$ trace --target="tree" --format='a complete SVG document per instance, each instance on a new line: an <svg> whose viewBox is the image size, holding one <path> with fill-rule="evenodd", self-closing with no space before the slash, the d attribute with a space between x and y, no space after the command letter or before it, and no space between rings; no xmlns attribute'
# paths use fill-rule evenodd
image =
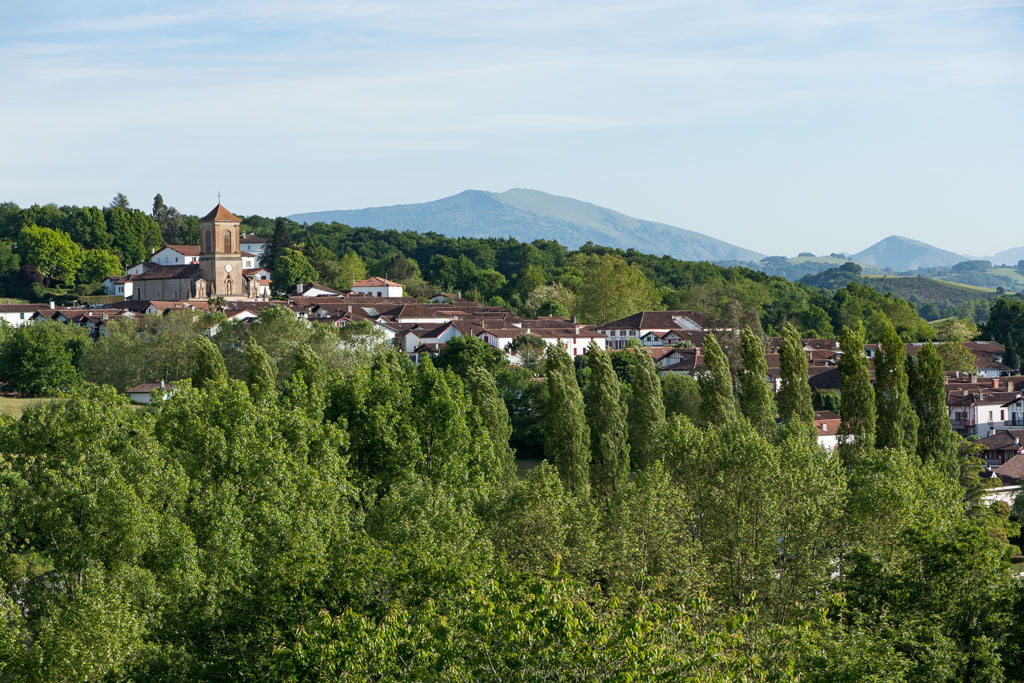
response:
<svg viewBox="0 0 1024 683"><path fill-rule="evenodd" d="M543 358L547 345L545 341L539 336L531 333L526 332L518 335L509 343L507 351L519 357L523 366L532 371L536 371Z"/></svg>
<svg viewBox="0 0 1024 683"><path fill-rule="evenodd" d="M130 205L127 197L122 192L118 192L111 201L108 206L109 209L118 208L124 210L130 209Z"/></svg>
<svg viewBox="0 0 1024 683"><path fill-rule="evenodd" d="M567 491L581 498L589 498L590 478L589 468L590 460L590 435L585 416L583 397L576 380L574 366L566 350L559 345L550 345L547 351L545 361L546 384L548 397L545 425L545 441L544 450L547 458L558 467Z"/></svg>
<svg viewBox="0 0 1024 683"><path fill-rule="evenodd" d="M595 324L613 321L643 310L653 310L661 304L661 298L657 290L636 264L630 264L620 257L612 254L582 256L576 258L577 265L582 268L584 276L576 308L581 321L588 324Z"/></svg>
<svg viewBox="0 0 1024 683"><path fill-rule="evenodd" d="M651 357L644 348L640 348L634 352L637 358L636 375L631 390L629 417L629 434L630 456L634 470L642 470L650 466L658 457L658 439L665 420L665 410L660 379Z"/></svg>
<svg viewBox="0 0 1024 683"><path fill-rule="evenodd" d="M911 453L916 453L918 422L910 401L906 368L906 352L904 344L889 321L887 317L882 321L883 331L875 360L876 382L875 389L876 411L876 448L901 448Z"/></svg>
<svg viewBox="0 0 1024 683"><path fill-rule="evenodd" d="M154 198L153 209L151 215L158 225L164 244L184 244L191 243L188 239L189 226L184 218L175 208L165 205L162 195L158 193Z"/></svg>
<svg viewBox="0 0 1024 683"><path fill-rule="evenodd" d="M498 392L494 378L485 367L474 366L467 369L464 379L466 391L479 413L481 424L487 431L492 447L492 459L485 469L492 472L497 480L508 481L514 478L516 469L514 457L515 453L509 444L512 431L508 411Z"/></svg>
<svg viewBox="0 0 1024 683"><path fill-rule="evenodd" d="M254 400L262 396L273 396L276 391L276 381L277 369L264 349L256 343L250 342L246 347L245 355L248 366L247 383L253 395Z"/></svg>
<svg viewBox="0 0 1024 683"><path fill-rule="evenodd" d="M804 424L807 431L816 441L817 431L814 425L814 412L808 374L808 362L803 347L803 343L796 328L788 322L783 328L781 345L779 349L781 386L778 395L778 407L781 424L797 422Z"/></svg>
<svg viewBox="0 0 1024 683"><path fill-rule="evenodd" d="M298 283L316 281L320 276L302 253L292 249L285 249L275 261L276 267L272 272L271 281L274 292L279 295L287 295Z"/></svg>
<svg viewBox="0 0 1024 683"><path fill-rule="evenodd" d="M124 273L124 268L117 256L111 252L101 249L88 249L82 251L82 257L81 280L86 283L94 283L102 280L109 276L120 275Z"/></svg>
<svg viewBox="0 0 1024 683"><path fill-rule="evenodd" d="M104 215L114 250L119 252L125 263L133 264L143 260L156 248L161 245L162 237L159 225L150 215L138 210L116 206L105 210Z"/></svg>
<svg viewBox="0 0 1024 683"><path fill-rule="evenodd" d="M283 218L277 218L274 225L274 230L261 256L260 265L273 273L277 269L278 261L285 252L293 246L293 243L290 231L290 225L293 222Z"/></svg>
<svg viewBox="0 0 1024 683"><path fill-rule="evenodd" d="M862 328L845 328L841 334L840 343L842 354L838 362L838 368L840 375L841 411L840 438L852 446L873 446L875 439L875 407L874 392L871 384L869 363L864 350L865 345Z"/></svg>
<svg viewBox="0 0 1024 683"><path fill-rule="evenodd" d="M705 424L721 425L735 418L735 406L733 396L733 381L728 361L714 334L708 333L704 340L704 357L706 368L698 377L701 399L701 413Z"/></svg>
<svg viewBox="0 0 1024 683"><path fill-rule="evenodd" d="M49 321L39 323L17 327L10 334L5 344L0 349L0 381L12 389L21 393L36 396L51 396L72 390L82 382L78 367L83 353L90 343L88 335L82 328Z"/></svg>
<svg viewBox="0 0 1024 683"><path fill-rule="evenodd" d="M909 371L908 390L911 403L918 417L917 451L924 461L951 460L956 438L950 423L945 386L945 378L940 357L934 345L929 342L923 346L915 359L908 359Z"/></svg>
<svg viewBox="0 0 1024 683"><path fill-rule="evenodd" d="M585 412L590 435L591 465L590 469L591 489L596 497L608 501L620 493L628 480L630 452L627 416L619 395L619 382L607 353L592 342L588 351L590 375L587 384Z"/></svg>
<svg viewBox="0 0 1024 683"><path fill-rule="evenodd" d="M31 225L22 229L18 241L18 247L23 262L34 265L40 274L50 283L58 282L68 286L73 286L82 264L82 251L71 239L69 235L61 231Z"/></svg>
<svg viewBox="0 0 1024 683"><path fill-rule="evenodd" d="M349 290L355 282L366 278L367 274L367 270L364 262L355 252L349 251L342 257L339 263L337 285L339 289L345 290Z"/></svg>
<svg viewBox="0 0 1024 683"><path fill-rule="evenodd" d="M193 339L193 353L195 357L195 369L192 376L192 384L197 388L202 389L212 385L222 383L227 380L227 373L223 358L215 345L205 336L199 335Z"/></svg>
<svg viewBox="0 0 1024 683"><path fill-rule="evenodd" d="M663 400L667 416L677 415L686 417L694 422L700 422L700 394L697 382L692 376L678 373L669 373L661 377Z"/></svg>
<svg viewBox="0 0 1024 683"><path fill-rule="evenodd" d="M767 368L764 344L748 327L744 327L741 334L741 346L742 368L739 374L738 404L741 412L758 432L768 437L775 432L776 426L775 413L776 409L773 394L767 380Z"/></svg>
<svg viewBox="0 0 1024 683"><path fill-rule="evenodd" d="M451 339L439 353L434 363L440 369L450 368L460 376L465 377L470 367L482 367L493 374L508 365L503 352L491 346L481 338L473 336L460 336Z"/></svg>
<svg viewBox="0 0 1024 683"><path fill-rule="evenodd" d="M381 276L405 284L417 281L421 279L420 267L414 259L409 258L400 251L394 251L373 264L372 271L374 275Z"/></svg>

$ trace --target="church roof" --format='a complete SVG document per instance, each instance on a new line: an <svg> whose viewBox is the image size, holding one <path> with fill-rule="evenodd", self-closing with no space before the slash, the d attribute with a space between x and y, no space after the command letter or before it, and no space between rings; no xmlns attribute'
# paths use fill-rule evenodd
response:
<svg viewBox="0 0 1024 683"><path fill-rule="evenodd" d="M201 275L201 268L199 264L192 264L161 266L156 264L151 268L147 269L144 273L132 276L133 280L185 279L197 277Z"/></svg>
<svg viewBox="0 0 1024 683"><path fill-rule="evenodd" d="M202 222L215 221L230 221L241 222L241 218L228 211L222 204L218 203L216 207L202 219Z"/></svg>

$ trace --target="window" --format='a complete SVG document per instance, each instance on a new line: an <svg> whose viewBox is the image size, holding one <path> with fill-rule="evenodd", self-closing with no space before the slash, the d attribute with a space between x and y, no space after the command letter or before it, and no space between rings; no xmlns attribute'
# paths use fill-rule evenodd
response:
<svg viewBox="0 0 1024 683"><path fill-rule="evenodd" d="M223 246L224 252L228 253L232 253L232 239L230 230L225 230L223 234Z"/></svg>
<svg viewBox="0 0 1024 683"><path fill-rule="evenodd" d="M212 244L212 235L211 231L207 231L205 236L206 248L206 252L212 252L213 249Z"/></svg>

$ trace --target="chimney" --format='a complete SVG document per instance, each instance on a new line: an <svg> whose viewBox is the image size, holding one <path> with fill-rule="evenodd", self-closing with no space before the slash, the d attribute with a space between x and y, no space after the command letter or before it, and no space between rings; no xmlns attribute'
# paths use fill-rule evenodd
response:
<svg viewBox="0 0 1024 683"><path fill-rule="evenodd" d="M575 325L577 322L577 317L576 315L572 315L571 318L571 322Z"/></svg>
<svg viewBox="0 0 1024 683"><path fill-rule="evenodd" d="M1015 391L1015 382L1008 380L1007 379L1007 383L1006 390L1007 392L1011 392Z"/></svg>
<svg viewBox="0 0 1024 683"><path fill-rule="evenodd" d="M968 375L969 383L975 384L976 383L978 378L976 373L971 373Z"/></svg>
<svg viewBox="0 0 1024 683"><path fill-rule="evenodd" d="M160 381L160 386L161 390L165 389L166 385L165 386L165 382L162 378Z"/></svg>

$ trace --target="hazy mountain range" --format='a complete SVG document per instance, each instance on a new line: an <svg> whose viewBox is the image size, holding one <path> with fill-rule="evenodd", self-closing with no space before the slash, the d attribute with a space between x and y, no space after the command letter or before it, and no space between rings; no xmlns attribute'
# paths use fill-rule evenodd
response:
<svg viewBox="0 0 1024 683"><path fill-rule="evenodd" d="M659 255L666 254L683 260L732 261L759 261L764 255L700 233L660 223L635 218L586 202L527 189L512 189L502 193L468 190L453 196L430 202L353 210L338 210L295 214L288 217L299 222L337 221L351 226L435 232L452 237L512 237L524 242L540 239L555 240L574 250L589 241L599 245L640 251Z"/></svg>
<svg viewBox="0 0 1024 683"><path fill-rule="evenodd" d="M759 262L765 255L701 233L665 224L636 218L586 202L528 189L512 189L499 193L469 189L456 195L429 202L350 210L319 211L294 214L288 217L299 222L337 222L356 227L434 232L453 237L511 237L524 242L540 239L554 240L574 250L587 242L659 255L666 254L684 260ZM854 261L895 271L906 271L924 268L945 267L976 258L941 249L917 240L894 235L848 257ZM986 258L996 264L1015 264L1024 257L1024 247L1003 251Z"/></svg>

